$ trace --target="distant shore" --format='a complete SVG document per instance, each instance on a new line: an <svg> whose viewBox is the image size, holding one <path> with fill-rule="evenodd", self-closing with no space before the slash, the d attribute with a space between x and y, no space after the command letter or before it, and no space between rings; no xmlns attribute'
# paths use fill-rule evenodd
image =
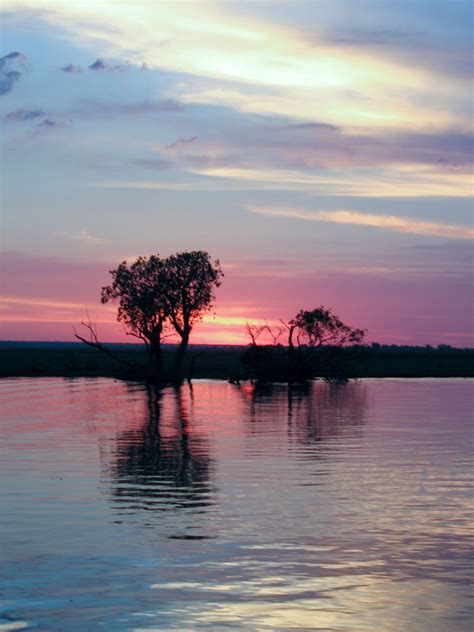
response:
<svg viewBox="0 0 474 632"><path fill-rule="evenodd" d="M0 377L125 377L121 365L98 351L77 343L0 342ZM380 345L346 350L356 377L474 377L474 349L459 349L442 346L437 348L425 347L401 347ZM193 363L192 378L233 379L245 370L240 358L246 346L194 345L189 348L184 368L184 377L188 377ZM132 344L111 344L114 353L127 362L138 365L145 363L146 357L144 347ZM173 345L165 345L163 352L165 363L170 363L174 352Z"/></svg>

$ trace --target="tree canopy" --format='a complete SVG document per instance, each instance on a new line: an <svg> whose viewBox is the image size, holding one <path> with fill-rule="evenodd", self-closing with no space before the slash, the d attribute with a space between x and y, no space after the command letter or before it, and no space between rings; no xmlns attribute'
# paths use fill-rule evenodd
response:
<svg viewBox="0 0 474 632"><path fill-rule="evenodd" d="M220 286L223 274L218 259L214 263L207 252L203 251L181 252L167 258L165 263L167 279L165 296L167 308L167 312L171 325L180 337L181 341L175 357L175 364L174 371L177 376L180 372L185 352L189 342L189 336L194 325L201 320L205 314L211 311L215 298L213 292L215 288Z"/></svg>
<svg viewBox="0 0 474 632"><path fill-rule="evenodd" d="M290 321L288 326L290 333L289 339L291 347L293 340L293 334L296 330L296 335L298 344L306 344L310 349L314 349L324 345L336 346L338 347L348 344L360 344L366 334L366 330L353 328L342 322L339 317L332 313L331 309L321 306L312 310L300 310L296 316Z"/></svg>
<svg viewBox="0 0 474 632"><path fill-rule="evenodd" d="M222 274L219 261L212 262L208 253L203 251L194 251L178 253L167 258L165 264L167 279L165 297L168 315L173 327L180 336L184 335L212 309L215 298L213 294L214 288L220 286Z"/></svg>
<svg viewBox="0 0 474 632"><path fill-rule="evenodd" d="M167 278L164 261L157 255L153 255L148 258L140 257L129 266L125 260L115 269L110 271L112 278L111 285L103 287L101 293L101 303L118 300L118 307L117 320L125 325L128 334L139 338L148 343L157 332L161 332L166 321L168 309L164 292L166 288Z"/></svg>

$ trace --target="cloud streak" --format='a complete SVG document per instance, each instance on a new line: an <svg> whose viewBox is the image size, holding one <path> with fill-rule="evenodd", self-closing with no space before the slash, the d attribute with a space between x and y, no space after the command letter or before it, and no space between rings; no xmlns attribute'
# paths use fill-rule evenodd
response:
<svg viewBox="0 0 474 632"><path fill-rule="evenodd" d="M29 121L45 116L45 112L40 109L35 109L27 110L23 109L20 109L10 112L5 115L5 119L11 121Z"/></svg>
<svg viewBox="0 0 474 632"><path fill-rule="evenodd" d="M92 235L85 229L81 229L78 233L72 233L61 231L55 233L55 236L60 237L71 240L79 241L86 244L95 245L100 245L110 243L110 240Z"/></svg>
<svg viewBox="0 0 474 632"><path fill-rule="evenodd" d="M58 121L46 118L35 126L38 128L43 129L49 129L60 128L67 127L65 123L61 121Z"/></svg>
<svg viewBox="0 0 474 632"><path fill-rule="evenodd" d="M128 61L126 64L115 64L111 65L98 58L96 61L88 66L88 70L95 72L103 72L124 71L130 68Z"/></svg>
<svg viewBox="0 0 474 632"><path fill-rule="evenodd" d="M65 115L75 116L87 118L92 117L131 116L160 113L176 113L181 112L186 108L183 104L173 99L162 99L154 101L143 101L135 103L125 103L101 102L93 100L85 100L78 103L77 106L64 111Z"/></svg>
<svg viewBox="0 0 474 632"><path fill-rule="evenodd" d="M326 222L370 227L423 236L433 236L454 239L474 239L474 231L472 227L465 226L423 221L400 216L388 215L379 215L346 210L325 211L327 210L307 211L291 208L278 208L247 205L246 209L252 213L275 218L293 218L307 221Z"/></svg>
<svg viewBox="0 0 474 632"><path fill-rule="evenodd" d="M130 69L130 62L126 62L125 64L110 64L99 58L87 67L90 72L101 73L119 71L126 71ZM84 73L84 69L80 66L71 63L59 68L65 74L75 75ZM141 69L147 69L143 62Z"/></svg>
<svg viewBox="0 0 474 632"><path fill-rule="evenodd" d="M216 180L220 179L239 183L242 190L249 189L307 191L325 195L364 197L433 197L441 196L460 197L470 197L472 193L472 183L465 173L447 172L407 164L397 168L372 170L364 169L354 169L344 172L321 169L310 172L301 170L275 169L260 169L231 167L195 169L191 172Z"/></svg>
<svg viewBox="0 0 474 632"><path fill-rule="evenodd" d="M180 138L173 142L169 144L165 145L164 149L167 150L173 150L188 146L188 145L196 143L197 139L196 135L191 137L187 138Z"/></svg>

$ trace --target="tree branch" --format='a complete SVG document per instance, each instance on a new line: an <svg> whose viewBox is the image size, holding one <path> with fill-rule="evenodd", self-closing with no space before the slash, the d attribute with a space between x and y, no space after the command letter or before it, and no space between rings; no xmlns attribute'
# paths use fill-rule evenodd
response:
<svg viewBox="0 0 474 632"><path fill-rule="evenodd" d="M129 367L134 366L130 363L120 358L116 355L109 349L98 340L97 333L90 319L88 323L81 321L81 325L86 328L89 332L90 339L88 340L82 336L78 334L75 327L73 327L75 337L82 342L88 346L95 348L104 353L114 360L120 363Z"/></svg>

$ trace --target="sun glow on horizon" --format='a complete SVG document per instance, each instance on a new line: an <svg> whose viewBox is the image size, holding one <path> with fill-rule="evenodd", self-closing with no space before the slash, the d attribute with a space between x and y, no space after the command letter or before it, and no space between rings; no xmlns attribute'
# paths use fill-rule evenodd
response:
<svg viewBox="0 0 474 632"><path fill-rule="evenodd" d="M92 322L105 342L131 342L123 327L116 319L116 305L100 305L88 306L75 302L68 302L45 299L29 299L18 297L0 297L0 322L5 330L22 331L22 324L39 324L39 333L43 324L70 326L69 334L64 338L65 327L61 327L61 335L59 340L74 340L74 329L81 330L81 322ZM190 341L195 344L247 344L249 340L246 330L247 325L260 325L264 323L276 325L277 321L266 321L262 318L249 318L244 315L249 309L248 305L242 308L232 305L226 314L225 308L218 313L204 315L202 322L195 324ZM166 334L164 342L178 342L177 336ZM6 338L14 339L7 335Z"/></svg>

